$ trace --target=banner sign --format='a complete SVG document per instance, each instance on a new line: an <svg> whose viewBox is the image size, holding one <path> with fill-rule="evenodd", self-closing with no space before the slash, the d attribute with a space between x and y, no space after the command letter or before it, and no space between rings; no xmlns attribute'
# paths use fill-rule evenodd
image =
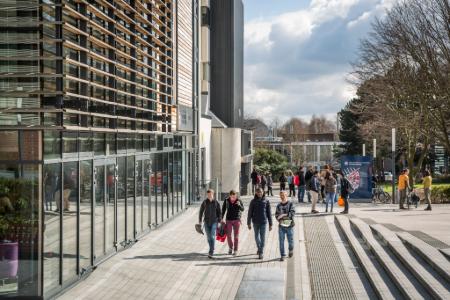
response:
<svg viewBox="0 0 450 300"><path fill-rule="evenodd" d="M351 198L362 199L367 199L372 198L372 164L373 160L372 156L341 156L341 169L344 175L349 181L353 187L354 191L350 196Z"/></svg>

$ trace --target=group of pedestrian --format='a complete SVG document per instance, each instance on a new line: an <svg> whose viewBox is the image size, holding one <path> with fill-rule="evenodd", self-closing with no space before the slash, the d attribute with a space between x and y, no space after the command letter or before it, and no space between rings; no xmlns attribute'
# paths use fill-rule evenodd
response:
<svg viewBox="0 0 450 300"><path fill-rule="evenodd" d="M295 174L291 171L283 172L280 177L280 190L285 192L287 183L289 190L289 197L295 198L297 189L297 197L299 203L305 202L304 200L306 195L309 203L312 203L311 213L318 213L316 206L318 202L325 203L325 213L330 208L329 212L333 212L334 204L338 201L338 197L342 197L344 201L344 211L340 212L346 214L349 210L349 204L348 202L351 190L351 184L341 171L335 171L332 167L325 165L320 172L311 166L306 169L301 165Z"/></svg>
<svg viewBox="0 0 450 300"><path fill-rule="evenodd" d="M225 226L229 249L228 254L236 256L239 248L239 235L242 213L245 209L242 201L237 196L235 191L231 191L221 207L218 201L214 197L214 190L207 190L207 198L202 203L200 207L199 218L199 224L203 223L209 247L208 257L213 258L215 247L215 237L218 226ZM248 230L253 230L257 249L257 255L259 259L263 259L267 228L270 232L273 227L272 215L270 202L266 197L262 188L256 187L254 196L249 205L247 221ZM279 236L280 254L280 260L282 261L286 258L285 245L286 237L288 241L288 256L293 257L294 244L293 233L295 210L294 204L288 200L286 191L280 191L280 201L276 207L275 217L279 225L278 232Z"/></svg>
<svg viewBox="0 0 450 300"><path fill-rule="evenodd" d="M263 192L264 194L265 192L267 187L267 195L273 196L273 180L272 175L273 174L269 173L258 172L254 167L253 170L251 174L252 188L252 194L255 194L257 188L261 188Z"/></svg>
<svg viewBox="0 0 450 300"><path fill-rule="evenodd" d="M399 201L399 209L405 209L404 204L407 199L409 192L413 191L413 188L411 187L409 175L409 169L405 168L400 173L398 180L398 189L400 198ZM423 185L425 200L427 206L424 210L430 211L432 210L431 203L431 198L432 178L430 170L425 170L422 175Z"/></svg>

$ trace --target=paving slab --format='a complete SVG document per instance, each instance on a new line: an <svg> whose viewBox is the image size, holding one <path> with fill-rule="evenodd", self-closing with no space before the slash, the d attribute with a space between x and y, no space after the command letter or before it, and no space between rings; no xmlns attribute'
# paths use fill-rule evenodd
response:
<svg viewBox="0 0 450 300"><path fill-rule="evenodd" d="M278 268L248 268L245 272L235 299L241 300L244 299L260 299L283 300L285 299L285 270Z"/></svg>

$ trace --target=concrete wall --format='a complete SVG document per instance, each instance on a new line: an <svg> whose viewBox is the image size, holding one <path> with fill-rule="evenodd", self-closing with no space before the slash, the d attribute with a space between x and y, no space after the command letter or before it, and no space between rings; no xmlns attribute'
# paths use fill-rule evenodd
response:
<svg viewBox="0 0 450 300"><path fill-rule="evenodd" d="M232 189L239 192L241 163L241 129L237 128L213 128L212 131L211 145L212 161L212 178L219 178L219 183L221 187L220 191L222 196L221 199Z"/></svg>
<svg viewBox="0 0 450 300"><path fill-rule="evenodd" d="M204 160L205 168L205 172L203 175L203 179L208 181L212 179L213 178L211 174L211 119L202 117L200 120L199 148L205 148L205 162Z"/></svg>

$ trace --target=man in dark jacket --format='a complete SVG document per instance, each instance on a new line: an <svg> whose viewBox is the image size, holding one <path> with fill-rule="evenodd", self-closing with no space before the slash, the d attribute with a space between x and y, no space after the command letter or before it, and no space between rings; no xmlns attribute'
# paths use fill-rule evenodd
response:
<svg viewBox="0 0 450 300"><path fill-rule="evenodd" d="M319 197L320 187L320 183L318 178L319 174L319 172L315 170L314 174L309 182L309 185L308 185L312 200L312 206L311 213L318 213L318 211L316 209L316 205Z"/></svg>
<svg viewBox="0 0 450 300"><path fill-rule="evenodd" d="M272 229L272 219L270 202L263 196L263 191L259 188L257 188L255 197L250 203L248 214L247 224L250 231L252 228L251 224L253 223L256 244L258 249L257 255L259 256L259 259L263 259L263 255L265 242L265 235L266 231L267 223L269 223L269 231L273 230Z"/></svg>
<svg viewBox="0 0 450 300"><path fill-rule="evenodd" d="M308 202L311 202L311 194L309 186L310 186L310 182L313 176L314 176L314 172L312 167L310 166L309 165L308 169L305 174L305 184L306 192L308 200Z"/></svg>
<svg viewBox="0 0 450 300"><path fill-rule="evenodd" d="M204 221L204 226L207 239L209 246L209 250L208 257L212 259L214 252L215 238L217 226L220 221L221 223L222 217L220 205L218 201L214 199L214 190L210 189L207 192L207 199L205 199L201 205L200 209L199 218L199 225Z"/></svg>
<svg viewBox="0 0 450 300"><path fill-rule="evenodd" d="M257 187L257 182L258 174L255 168L253 168L253 170L251 174L252 188L252 194L254 194Z"/></svg>
<svg viewBox="0 0 450 300"><path fill-rule="evenodd" d="M305 189L306 189L305 175L303 169L303 167L300 167L298 175L299 176L298 185L298 202L304 202Z"/></svg>
<svg viewBox="0 0 450 300"><path fill-rule="evenodd" d="M222 220L226 220L226 231L229 250L228 254L236 256L238 251L239 233L241 222L241 215L244 210L244 206L241 200L237 198L236 192L234 190L230 190L229 196L224 202L222 208ZM234 241L232 238L232 231L234 231Z"/></svg>
<svg viewBox="0 0 450 300"><path fill-rule="evenodd" d="M349 181L344 175L342 171L338 171L339 173L342 177L341 183L341 187L340 194L344 201L344 211L340 212L343 214L348 214L349 208L349 201L350 191L349 193L351 186L350 188L351 183Z"/></svg>

